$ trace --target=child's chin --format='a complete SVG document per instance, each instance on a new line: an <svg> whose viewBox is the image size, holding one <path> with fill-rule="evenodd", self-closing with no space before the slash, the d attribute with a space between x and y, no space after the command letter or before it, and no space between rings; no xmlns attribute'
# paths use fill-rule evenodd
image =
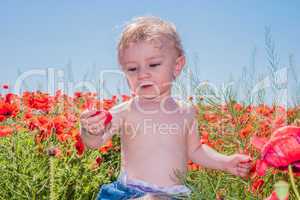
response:
<svg viewBox="0 0 300 200"><path fill-rule="evenodd" d="M148 100L156 98L158 95L144 94L139 94L140 99L141 98L148 99L150 99Z"/></svg>

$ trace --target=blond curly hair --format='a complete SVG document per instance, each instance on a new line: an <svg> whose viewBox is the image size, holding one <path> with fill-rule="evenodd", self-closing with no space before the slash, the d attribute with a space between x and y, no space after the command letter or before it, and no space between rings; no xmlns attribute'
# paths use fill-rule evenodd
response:
<svg viewBox="0 0 300 200"><path fill-rule="evenodd" d="M121 63L122 52L128 47L130 43L136 43L142 41L150 41L157 40L161 42L162 40L167 41L172 44L179 56L184 55L184 51L182 45L181 40L174 24L170 22L165 21L158 17L150 16L144 16L140 17L134 18L127 24L126 24L122 32L117 46L118 58L119 63Z"/></svg>

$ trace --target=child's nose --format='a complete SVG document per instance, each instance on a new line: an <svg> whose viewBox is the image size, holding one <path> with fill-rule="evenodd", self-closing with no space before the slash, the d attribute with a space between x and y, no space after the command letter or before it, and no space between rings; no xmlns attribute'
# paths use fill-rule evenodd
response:
<svg viewBox="0 0 300 200"><path fill-rule="evenodd" d="M149 78L151 75L148 70L144 69L140 69L138 72L138 79L141 80Z"/></svg>

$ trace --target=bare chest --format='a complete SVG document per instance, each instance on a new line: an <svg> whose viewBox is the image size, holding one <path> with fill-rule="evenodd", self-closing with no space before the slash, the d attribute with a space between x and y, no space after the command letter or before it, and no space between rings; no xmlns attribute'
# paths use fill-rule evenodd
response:
<svg viewBox="0 0 300 200"><path fill-rule="evenodd" d="M134 114L127 117L124 126L124 133L126 138L135 139L142 139L147 141L154 140L159 140L163 142L166 140L168 141L181 140L184 138L188 121L185 120L183 116L177 116L170 114L156 114L146 115L142 117Z"/></svg>

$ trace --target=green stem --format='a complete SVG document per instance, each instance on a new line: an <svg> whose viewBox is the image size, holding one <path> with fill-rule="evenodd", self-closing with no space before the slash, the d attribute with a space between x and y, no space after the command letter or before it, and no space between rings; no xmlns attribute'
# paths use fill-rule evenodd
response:
<svg viewBox="0 0 300 200"><path fill-rule="evenodd" d="M36 200L36 192L34 188L33 192L33 196L32 199L35 200Z"/></svg>
<svg viewBox="0 0 300 200"><path fill-rule="evenodd" d="M49 159L49 164L50 170L49 168L50 175L49 173L50 177L50 200L55 200L56 198L54 187L55 187L54 182L55 179L54 174L55 173L54 170L54 160L53 156L50 156Z"/></svg>
<svg viewBox="0 0 300 200"><path fill-rule="evenodd" d="M18 177L19 171L19 166L17 156L18 156L17 153L17 140L16 142L17 138L17 135L14 130L13 133L11 137L12 141L12 145L13 161L13 166L16 168L13 170L16 170L14 174L16 174L13 176L14 178L15 183L19 183L19 175ZM15 189L17 189L16 187Z"/></svg>
<svg viewBox="0 0 300 200"><path fill-rule="evenodd" d="M297 198L297 200L300 200L300 196L296 187L294 178L292 170L292 166L290 164L288 167L289 175L290 177L293 190Z"/></svg>

